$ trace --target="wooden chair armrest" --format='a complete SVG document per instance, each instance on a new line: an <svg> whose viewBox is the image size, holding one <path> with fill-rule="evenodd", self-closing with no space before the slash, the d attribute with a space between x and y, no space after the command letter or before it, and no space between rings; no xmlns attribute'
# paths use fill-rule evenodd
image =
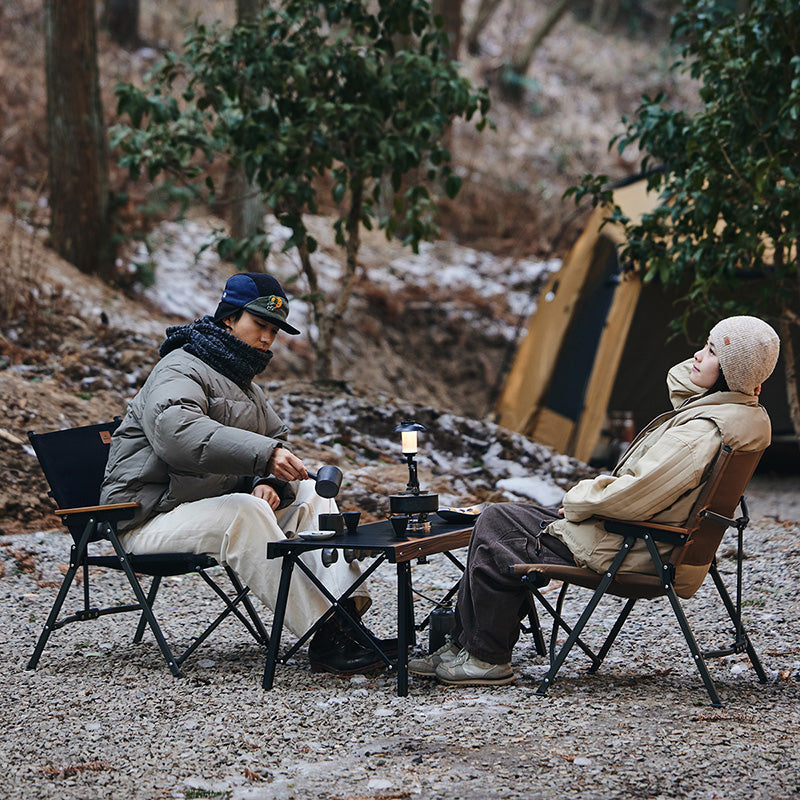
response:
<svg viewBox="0 0 800 800"><path fill-rule="evenodd" d="M679 533L686 532L685 526L675 525L644 520L624 520L616 518L612 518L598 515L596 518L604 522L617 522L634 526L646 527L649 529L656 530Z"/></svg>
<svg viewBox="0 0 800 800"><path fill-rule="evenodd" d="M101 515L108 512L116 512L126 510L134 510L140 507L141 504L137 502L122 503L101 505L62 509L56 509L54 513L59 516L86 515Z"/></svg>
<svg viewBox="0 0 800 800"><path fill-rule="evenodd" d="M541 589L553 580L594 590L598 587L603 577L603 573L598 573L588 568L557 564L516 564L508 568L510 573L520 575L523 584L536 589ZM608 594L626 598L649 599L665 594L664 587L656 574L642 573L618 572L607 589Z"/></svg>
<svg viewBox="0 0 800 800"><path fill-rule="evenodd" d="M539 564L513 564L508 567L509 574L518 575L524 575L536 570L536 568L540 566Z"/></svg>
<svg viewBox="0 0 800 800"><path fill-rule="evenodd" d="M678 545L684 544L690 533L689 529L683 526L648 521L622 520L598 516L607 531L621 535L632 535L638 538L643 538L645 534L650 534L655 540Z"/></svg>

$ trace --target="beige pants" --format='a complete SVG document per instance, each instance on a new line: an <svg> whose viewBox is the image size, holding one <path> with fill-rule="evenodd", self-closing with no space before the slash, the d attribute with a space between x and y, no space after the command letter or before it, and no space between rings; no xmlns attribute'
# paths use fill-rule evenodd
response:
<svg viewBox="0 0 800 800"><path fill-rule="evenodd" d="M248 494L237 493L185 503L171 511L161 514L121 536L122 545L132 554L152 554L172 552L205 553L230 566L258 598L270 609L274 609L280 579L282 559L266 559L267 543L293 537L297 532L317 528L317 514L337 511L336 504L315 494L313 481L307 480L296 485L297 497L291 506L274 512L266 501ZM329 603L299 568L293 571L284 624L294 634L299 637L328 609ZM342 558L326 569L321 562L321 551L316 550L302 556L303 561L336 598L361 575L358 563L347 564ZM371 602L363 585L354 595L360 611L366 610Z"/></svg>

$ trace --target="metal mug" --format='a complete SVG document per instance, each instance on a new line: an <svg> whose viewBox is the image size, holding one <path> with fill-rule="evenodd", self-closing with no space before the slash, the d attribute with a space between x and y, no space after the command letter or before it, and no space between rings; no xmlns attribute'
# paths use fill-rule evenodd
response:
<svg viewBox="0 0 800 800"><path fill-rule="evenodd" d="M331 465L324 465L316 472L308 472L308 477L315 481L315 491L321 497L330 499L337 495L341 486L343 475L342 471L338 467Z"/></svg>

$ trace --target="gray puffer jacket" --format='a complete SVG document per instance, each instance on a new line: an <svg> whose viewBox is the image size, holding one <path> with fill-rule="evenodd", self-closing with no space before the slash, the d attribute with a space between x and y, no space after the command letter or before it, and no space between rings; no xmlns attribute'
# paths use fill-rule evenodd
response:
<svg viewBox="0 0 800 800"><path fill-rule="evenodd" d="M100 503L139 502L141 506L134 519L121 524L120 530L132 529L157 514L169 511L183 503L239 491L248 492L268 473L267 464L275 448L286 441L287 427L272 408L260 388L252 384L244 389L183 349L175 349L162 358L132 401L122 422L113 435Z"/></svg>

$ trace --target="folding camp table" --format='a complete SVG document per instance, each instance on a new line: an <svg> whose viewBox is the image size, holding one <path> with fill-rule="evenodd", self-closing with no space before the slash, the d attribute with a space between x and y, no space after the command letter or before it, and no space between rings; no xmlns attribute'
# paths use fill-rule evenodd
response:
<svg viewBox="0 0 800 800"><path fill-rule="evenodd" d="M408 694L408 647L417 641L414 619L411 570L411 561L442 553L462 570L464 565L450 552L469 544L472 527L432 519L430 533L426 536L397 538L389 521L385 520L359 526L356 533L345 533L326 540L305 540L299 537L270 543L267 550L267 558L283 558L281 578L263 680L263 689L272 689L277 661L285 663L334 613L358 626L390 669L397 670L397 696ZM397 661L389 657L377 639L357 620L350 615L342 604L384 562L395 563L397 572ZM299 567L332 605L301 638L279 659L279 650L288 594L295 565ZM367 552L375 559L340 597L334 597L299 558L304 553L330 547L341 552L350 549ZM448 602L456 592L457 584L448 592L443 601Z"/></svg>

